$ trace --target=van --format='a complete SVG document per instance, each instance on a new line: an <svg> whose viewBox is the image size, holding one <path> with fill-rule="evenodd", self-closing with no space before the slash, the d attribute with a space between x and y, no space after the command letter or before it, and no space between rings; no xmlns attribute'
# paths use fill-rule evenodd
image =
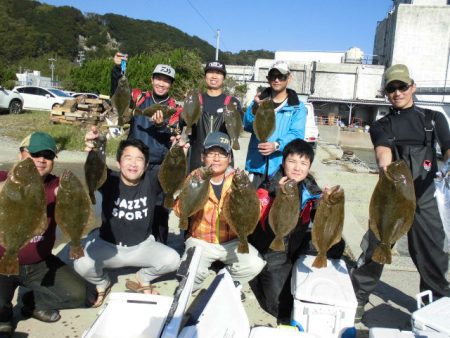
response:
<svg viewBox="0 0 450 338"><path fill-rule="evenodd" d="M312 103L308 102L304 103L307 109L307 117L305 129L305 137L304 139L314 148L312 149L316 149L319 136L319 132L318 128L316 124L314 110Z"/></svg>

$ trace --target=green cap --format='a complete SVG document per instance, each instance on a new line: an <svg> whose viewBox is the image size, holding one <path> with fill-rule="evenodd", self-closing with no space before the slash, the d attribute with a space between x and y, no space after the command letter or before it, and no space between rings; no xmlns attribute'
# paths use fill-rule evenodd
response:
<svg viewBox="0 0 450 338"><path fill-rule="evenodd" d="M57 152L57 149L55 141L52 136L44 132L34 132L24 138L20 145L20 148L27 148L28 152L33 153L37 153L41 151L48 150L52 151L56 156Z"/></svg>
<svg viewBox="0 0 450 338"><path fill-rule="evenodd" d="M397 64L390 67L385 71L384 76L384 82L386 87L390 82L396 81L399 81L407 84L411 84L412 80L410 77L409 71L406 65L401 64Z"/></svg>

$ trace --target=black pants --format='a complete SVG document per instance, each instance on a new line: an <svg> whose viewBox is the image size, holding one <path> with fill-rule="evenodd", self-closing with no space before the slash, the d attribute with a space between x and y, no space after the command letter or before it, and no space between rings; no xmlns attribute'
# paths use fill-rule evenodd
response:
<svg viewBox="0 0 450 338"><path fill-rule="evenodd" d="M164 244L167 244L168 237L169 219L169 210L164 207L165 206L157 205L155 207L152 228L152 233L156 240Z"/></svg>
<svg viewBox="0 0 450 338"><path fill-rule="evenodd" d="M450 295L450 289L449 284L446 279L446 274L448 267L448 255L444 250L445 236L441 219L439 215L436 201L434 197L434 186L430 186L417 201L416 211L413 224L408 234L408 247L410 255L420 275L420 291L431 290L435 299ZM379 242L370 230L363 240L366 241L366 248L358 260L357 268L352 271L351 276L357 299L359 304L363 304L367 303L369 296L374 290L382 274L383 266L371 260L372 254L376 246Z"/></svg>
<svg viewBox="0 0 450 338"><path fill-rule="evenodd" d="M12 321L12 302L15 290L19 286L23 286L32 290L34 297L27 297L27 305L30 306L30 301L34 303L35 310L46 310L85 307L86 301L86 284L83 278L82 278L55 256L51 255L44 260L36 264L28 265L20 265L19 276L8 276L0 275L0 322Z"/></svg>

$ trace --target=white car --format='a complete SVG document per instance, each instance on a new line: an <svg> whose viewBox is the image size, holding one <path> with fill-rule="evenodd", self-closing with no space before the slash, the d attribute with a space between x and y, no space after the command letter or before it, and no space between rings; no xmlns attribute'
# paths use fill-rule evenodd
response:
<svg viewBox="0 0 450 338"><path fill-rule="evenodd" d="M17 86L12 90L21 94L24 100L23 109L30 110L38 110L49 111L58 106L64 103L64 101L68 99L72 99L73 98L61 90L53 88L46 88L35 86Z"/></svg>
<svg viewBox="0 0 450 338"><path fill-rule="evenodd" d="M13 91L7 90L0 86L0 109L2 110L6 110L11 114L18 114L22 111L24 99L23 98L19 93Z"/></svg>
<svg viewBox="0 0 450 338"><path fill-rule="evenodd" d="M315 149L316 149L319 136L319 132L315 119L314 108L312 104L308 102L307 102L305 103L304 103L307 109L307 117L305 129L305 136L304 140L311 144L314 150Z"/></svg>

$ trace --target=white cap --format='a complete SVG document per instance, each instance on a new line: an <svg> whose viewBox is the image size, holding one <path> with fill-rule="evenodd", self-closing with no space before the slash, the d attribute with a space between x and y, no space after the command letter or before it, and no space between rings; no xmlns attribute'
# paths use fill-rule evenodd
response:
<svg viewBox="0 0 450 338"><path fill-rule="evenodd" d="M270 67L269 72L275 69L276 70L278 70L282 75L286 75L290 73L290 70L288 64L284 61L277 61Z"/></svg>
<svg viewBox="0 0 450 338"><path fill-rule="evenodd" d="M175 80L175 70L169 65L162 64L158 64L155 68L153 72L153 76L155 74L160 74L165 75Z"/></svg>

